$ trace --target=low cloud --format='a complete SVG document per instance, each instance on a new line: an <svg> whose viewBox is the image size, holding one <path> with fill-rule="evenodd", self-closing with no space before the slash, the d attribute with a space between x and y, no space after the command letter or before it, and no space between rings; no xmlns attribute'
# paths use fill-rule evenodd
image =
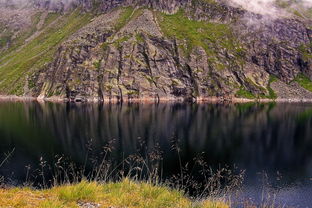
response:
<svg viewBox="0 0 312 208"><path fill-rule="evenodd" d="M299 9L297 8L303 9L307 9L312 7L312 0L228 0L229 3L233 6L242 8L254 13L265 15L268 15L273 17L284 16L288 14L289 14L289 9Z"/></svg>
<svg viewBox="0 0 312 208"><path fill-rule="evenodd" d="M275 2L272 0L230 0L231 5L237 7L241 7L247 10L252 12L261 14L266 15L276 14L278 11L278 10L275 6Z"/></svg>

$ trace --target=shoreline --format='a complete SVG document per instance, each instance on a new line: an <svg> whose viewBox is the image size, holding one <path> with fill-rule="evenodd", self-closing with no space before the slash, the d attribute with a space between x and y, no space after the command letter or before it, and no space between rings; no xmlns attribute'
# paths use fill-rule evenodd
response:
<svg viewBox="0 0 312 208"><path fill-rule="evenodd" d="M8 101L17 102L31 102L35 101L43 103L45 102L60 103L69 103L67 102L76 103L103 103L107 104L112 103L110 104L125 103L272 103L270 102L279 103L312 103L312 99L291 98L287 98L267 99L269 98L257 99L240 98L232 97L228 98L220 97L198 97L192 100L187 100L183 98L171 97L164 97L156 98L152 97L127 99L108 98L100 100L99 98L75 98L75 100L70 100L67 98L55 97L51 97L47 98L26 96L6 95L0 95L0 102Z"/></svg>

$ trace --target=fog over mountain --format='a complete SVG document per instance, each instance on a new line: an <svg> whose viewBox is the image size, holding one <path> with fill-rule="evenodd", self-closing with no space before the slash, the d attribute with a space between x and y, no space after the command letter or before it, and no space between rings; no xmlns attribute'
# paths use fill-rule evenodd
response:
<svg viewBox="0 0 312 208"><path fill-rule="evenodd" d="M287 15L288 11L284 7L291 8L303 8L307 9L312 7L312 0L300 0L296 1L286 0L238 0L228 0L232 6L241 7L252 12L264 15L269 15L274 17L277 16L283 15Z"/></svg>

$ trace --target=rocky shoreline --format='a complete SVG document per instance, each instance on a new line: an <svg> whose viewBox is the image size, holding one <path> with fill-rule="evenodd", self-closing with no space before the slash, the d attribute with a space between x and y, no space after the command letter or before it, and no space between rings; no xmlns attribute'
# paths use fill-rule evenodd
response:
<svg viewBox="0 0 312 208"><path fill-rule="evenodd" d="M34 101L41 102L64 103L70 102L75 103L105 103L109 104L109 103L113 104L122 103L248 103L252 102L257 103L268 103L272 102L279 103L312 103L312 99L288 98L282 98L272 99L264 98L254 99L242 98L238 98L232 97L234 98L210 97L202 97L191 100L187 100L180 98L169 97L159 98L154 98L150 97L146 98L140 98L126 99L120 100L115 98L113 99L104 99L100 100L97 98L83 98L74 100L70 100L66 98L57 97L45 98L32 97L22 96L14 96L16 95L8 96L0 95L0 102L5 102L9 101L12 102L30 102Z"/></svg>

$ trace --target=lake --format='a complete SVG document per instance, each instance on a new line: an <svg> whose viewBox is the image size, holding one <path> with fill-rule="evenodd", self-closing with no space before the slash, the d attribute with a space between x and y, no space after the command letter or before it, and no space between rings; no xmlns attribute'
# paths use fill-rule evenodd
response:
<svg viewBox="0 0 312 208"><path fill-rule="evenodd" d="M117 164L129 155L139 153L144 156L156 149L161 153L161 172L163 179L180 172L180 160L182 164L190 163L200 154L203 161L213 169L224 167L237 170L245 170L245 177L240 197L248 198L255 203L260 203L267 190L278 204L299 207L312 207L312 104L305 103L229 104L184 104L180 103L138 104L92 104L17 102L0 102L0 164L6 153L12 152L9 158L0 168L0 175L4 177L4 182L9 184L20 185L28 178L32 178L36 182L35 175L41 159L48 166L52 167L56 160L56 155L69 160L78 166L84 163L88 172L92 167L92 162L85 162L88 155L99 156L103 146L110 144L112 148L109 155L109 160ZM173 148L173 141L177 143L179 155ZM196 178L197 173L190 172Z"/></svg>

